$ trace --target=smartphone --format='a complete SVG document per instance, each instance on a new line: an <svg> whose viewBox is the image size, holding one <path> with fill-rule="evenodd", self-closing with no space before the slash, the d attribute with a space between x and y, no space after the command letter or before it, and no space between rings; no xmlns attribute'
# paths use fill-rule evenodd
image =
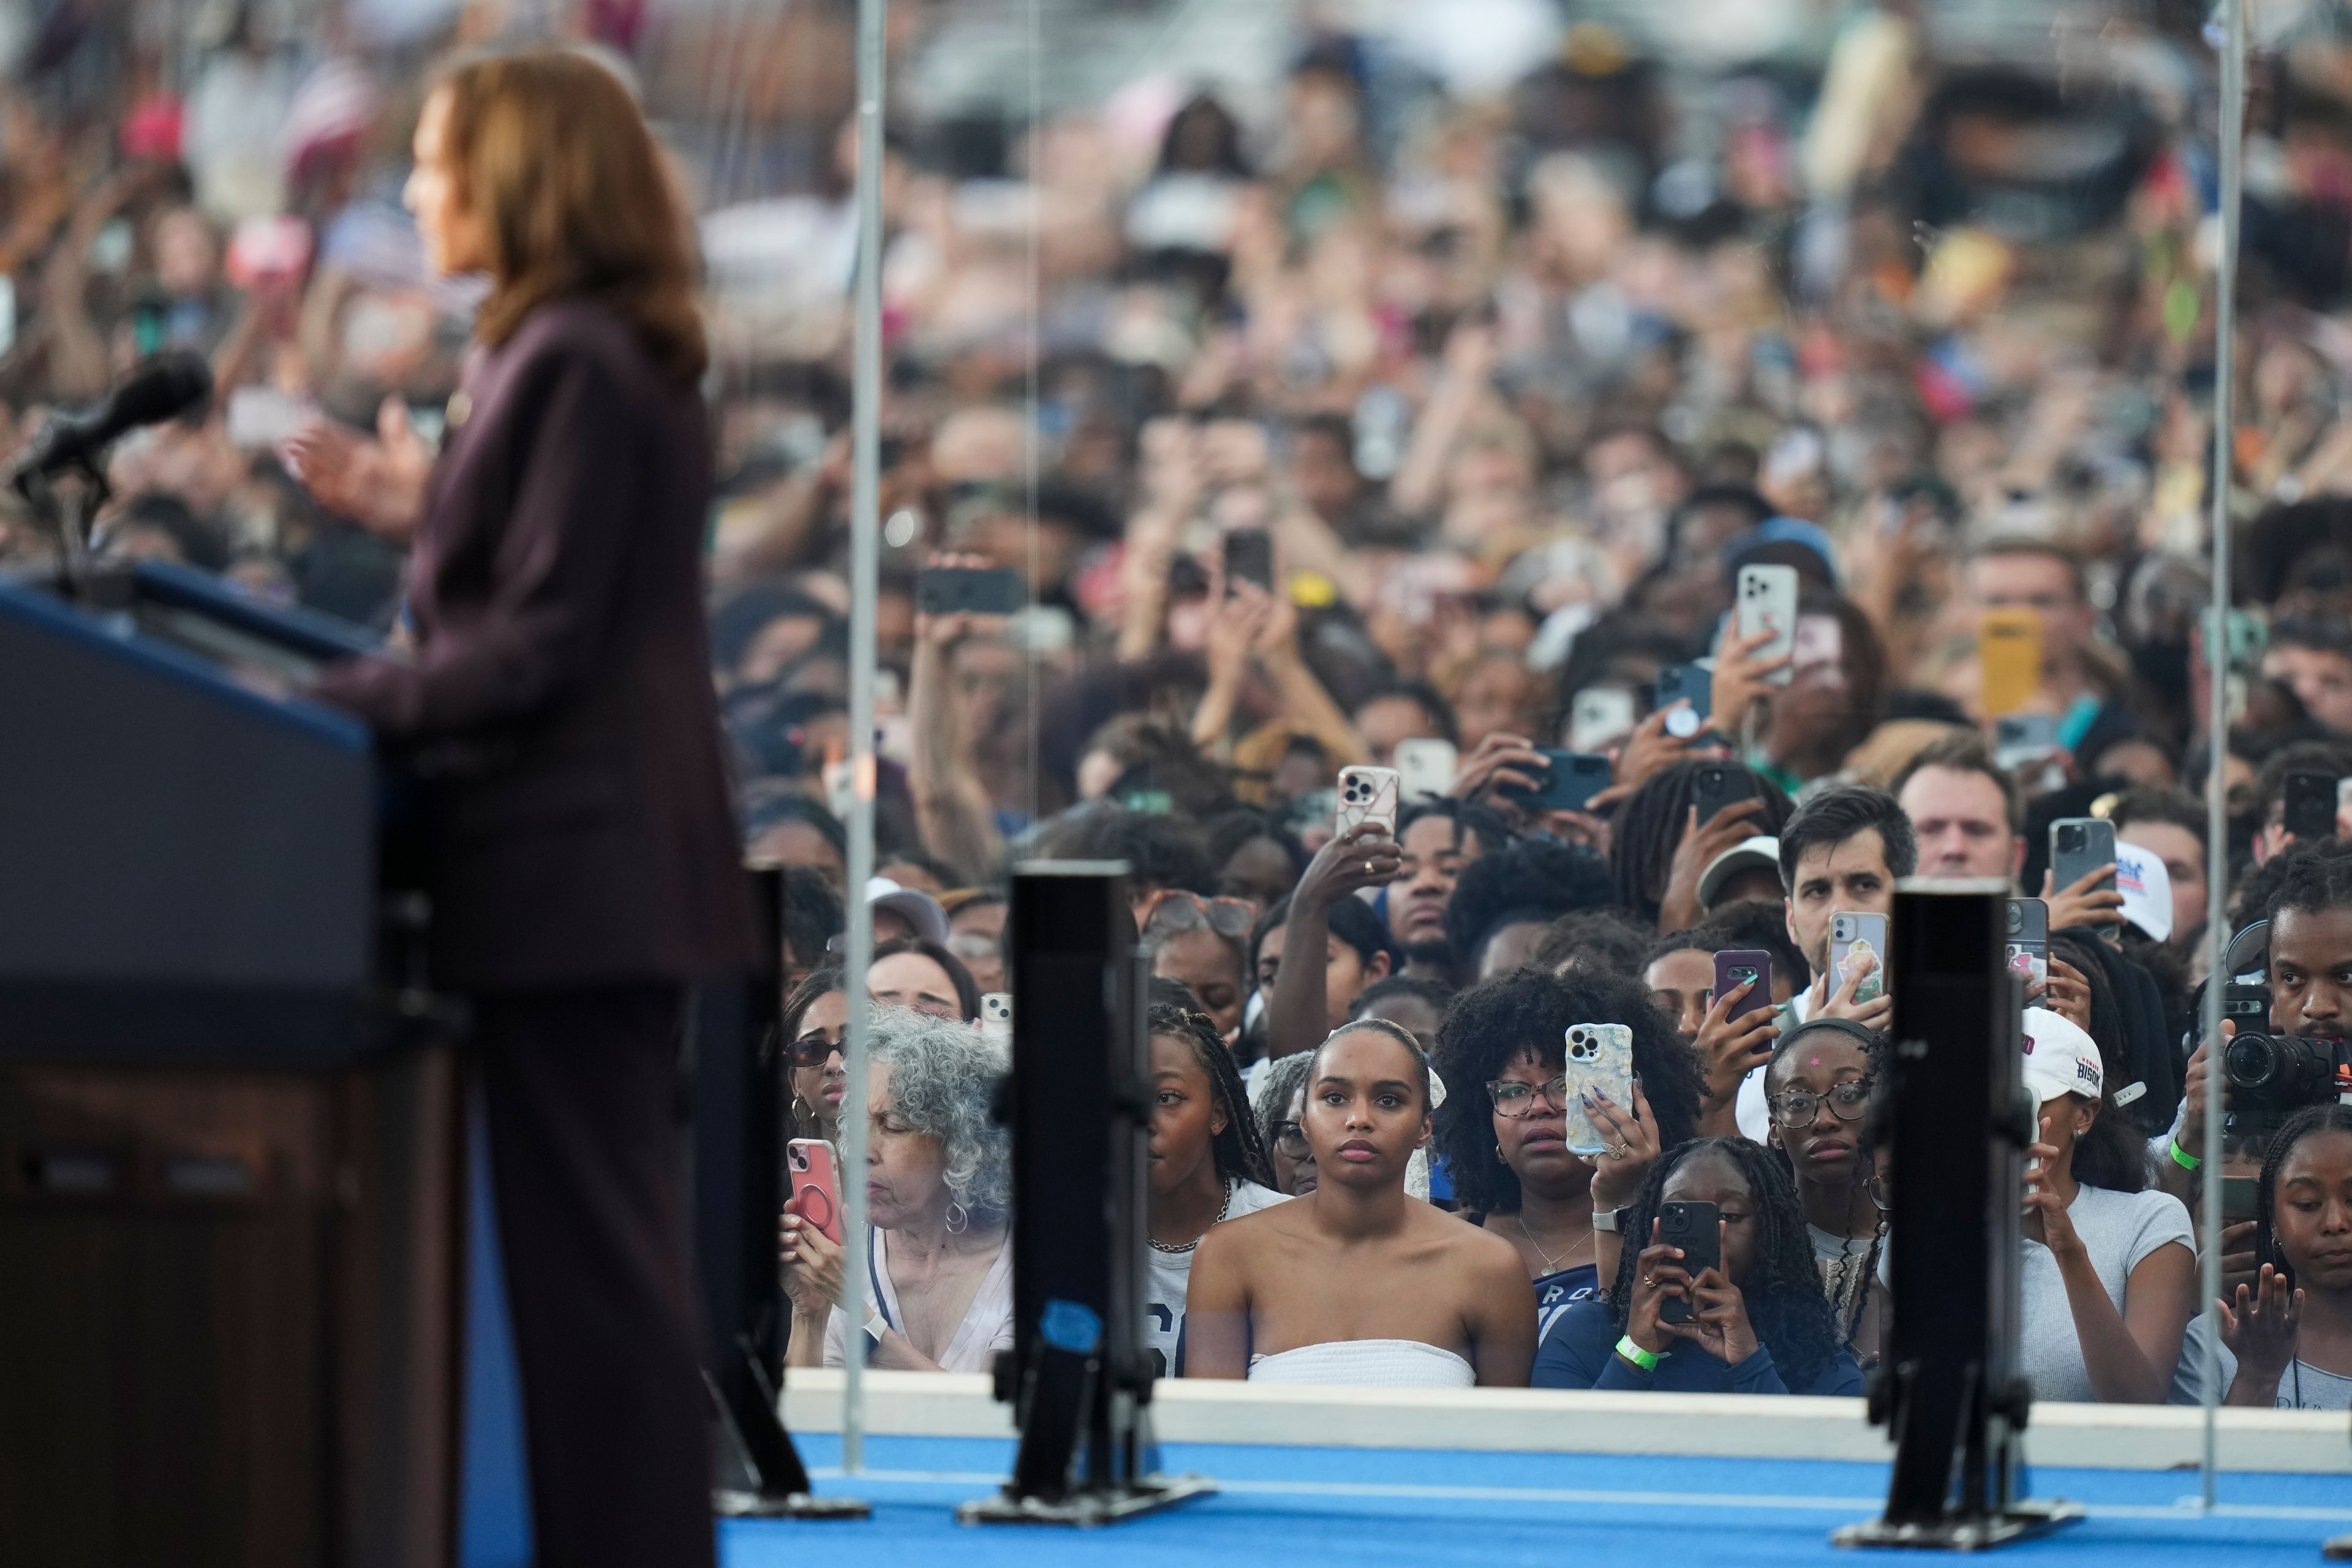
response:
<svg viewBox="0 0 2352 1568"><path fill-rule="evenodd" d="M966 613L1008 616L1026 605L1027 584L1020 571L1005 568L926 567L917 576L917 607L922 614L938 615Z"/></svg>
<svg viewBox="0 0 2352 1568"><path fill-rule="evenodd" d="M1677 1247L1684 1253L1678 1264L1695 1282L1706 1269L1721 1268L1720 1211L1716 1204L1702 1202L1668 1202L1659 1205L1657 1244ZM1692 1302L1688 1297L1676 1297L1661 1302L1659 1316L1663 1321L1689 1321L1695 1315Z"/></svg>
<svg viewBox="0 0 2352 1568"><path fill-rule="evenodd" d="M2063 890L2091 871L2105 866L2109 871L2095 888L2110 891L2116 886L2114 872L2116 837L2113 823L2096 817L2068 817L2053 822L2050 828L2050 858L2054 888ZM2120 943L2120 922L2098 926L2101 936L2111 943Z"/></svg>
<svg viewBox="0 0 2352 1568"><path fill-rule="evenodd" d="M1858 1003L1875 999L1887 992L1886 956L1888 942L1888 916L1875 913L1835 911L1832 914L1830 956L1832 990L1843 985L1866 957L1870 962L1869 973L1855 986L1854 1000Z"/></svg>
<svg viewBox="0 0 2352 1568"><path fill-rule="evenodd" d="M2004 715L1995 720L1995 763L2004 772L2016 772L2054 755L2061 750L2057 717L2045 713Z"/></svg>
<svg viewBox="0 0 2352 1568"><path fill-rule="evenodd" d="M2014 713L2034 697L2042 680L2042 626L2039 615L2031 609L1992 608L1983 611L1979 621L1979 652L1980 669L1979 708L1986 716L1997 718Z"/></svg>
<svg viewBox="0 0 2352 1568"><path fill-rule="evenodd" d="M1794 656L1800 577L1795 568L1782 565L1749 565L1739 568L1736 588L1736 628L1743 638L1769 633L1770 638L1748 655L1752 662L1767 662ZM1764 679L1772 685L1787 686L1793 679L1793 665L1785 663Z"/></svg>
<svg viewBox="0 0 2352 1568"><path fill-rule="evenodd" d="M1349 766L1339 774L1337 808L1335 814L1336 832L1343 837L1367 822L1379 822L1391 839L1395 837L1400 805L1400 773L1396 769L1367 766Z"/></svg>
<svg viewBox="0 0 2352 1568"><path fill-rule="evenodd" d="M1669 713L1664 726L1668 733L1683 740L1695 739L1706 729L1711 719L1712 660L1700 660L1686 664L1670 664L1662 668L1654 689L1654 706L1660 710L1671 709L1678 700L1688 704L1685 710Z"/></svg>
<svg viewBox="0 0 2352 1568"><path fill-rule="evenodd" d="M2286 773L2284 783L2284 829L2301 842L2325 841L2335 837L2339 785L2334 774L2315 771L2296 770Z"/></svg>
<svg viewBox="0 0 2352 1568"><path fill-rule="evenodd" d="M1593 795L1607 788L1613 779L1613 766L1606 755L1539 747L1549 764L1543 782L1531 791L1506 785L1496 793L1530 809L1540 811L1583 810Z"/></svg>
<svg viewBox="0 0 2352 1568"><path fill-rule="evenodd" d="M843 1243L839 1194L833 1146L824 1140L794 1139L787 1145L787 1162L791 1191L801 1217L836 1245Z"/></svg>
<svg viewBox="0 0 2352 1568"><path fill-rule="evenodd" d="M1754 777L1746 766L1737 763L1706 763L1697 768L1693 780L1693 803L1696 809L1698 822L1704 828L1725 805L1754 797Z"/></svg>
<svg viewBox="0 0 2352 1568"><path fill-rule="evenodd" d="M1566 1118L1566 1138L1569 1150L1590 1158L1603 1152L1611 1145L1582 1113L1580 1101L1584 1095L1597 1091L1621 1109L1633 1106L1632 1031L1626 1025L1589 1023L1570 1025L1565 1031L1564 1073L1570 1102Z"/></svg>
<svg viewBox="0 0 2352 1568"><path fill-rule="evenodd" d="M1271 593L1273 588L1274 564L1270 534L1264 529L1245 528L1230 530L1222 536L1226 595L1231 596L1234 584L1245 581Z"/></svg>
<svg viewBox="0 0 2352 1568"><path fill-rule="evenodd" d="M263 451L272 449L300 428L317 411L310 400L274 388L247 385L229 392L226 408L226 439L238 451Z"/></svg>
<svg viewBox="0 0 2352 1568"><path fill-rule="evenodd" d="M2007 903L2005 963L2023 987L2047 981L2049 974L2049 917L2047 902L2039 899L2010 899Z"/></svg>
<svg viewBox="0 0 2352 1568"><path fill-rule="evenodd" d="M1714 998L1720 999L1747 981L1755 981L1754 988L1743 999L1741 1016L1773 1005L1773 979L1769 952L1762 950L1726 950L1714 953Z"/></svg>
<svg viewBox="0 0 2352 1568"><path fill-rule="evenodd" d="M1458 767L1457 751L1454 744L1442 739L1416 738L1399 742L1394 750L1394 761L1403 798L1444 795L1451 784Z"/></svg>
<svg viewBox="0 0 2352 1568"><path fill-rule="evenodd" d="M1620 688L1591 688L1576 693L1572 700L1568 737L1568 747L1578 752L1591 752L1627 735L1636 726L1634 694Z"/></svg>
<svg viewBox="0 0 2352 1568"><path fill-rule="evenodd" d="M1012 1041L1013 1021L1012 997L1008 992L984 993L981 998L980 1028L983 1036L1009 1049Z"/></svg>

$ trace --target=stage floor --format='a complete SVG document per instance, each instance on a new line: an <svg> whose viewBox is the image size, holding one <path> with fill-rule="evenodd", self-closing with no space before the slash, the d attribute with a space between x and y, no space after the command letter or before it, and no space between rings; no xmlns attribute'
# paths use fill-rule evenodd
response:
<svg viewBox="0 0 2352 1568"><path fill-rule="evenodd" d="M1564 1561L1636 1567L1645 1562L1765 1563L1855 1561L1827 1544L1832 1527L1876 1515L1887 1467L1861 1462L1184 1444L1165 1447L1166 1468L1214 1477L1221 1491L1162 1515L1095 1531L956 1525L952 1505L992 1491L1007 1470L1013 1446L1003 1438L877 1436L867 1439L866 1470L854 1479L840 1476L836 1437L811 1432L797 1436L821 1491L860 1496L876 1505L870 1522L831 1524L729 1520L720 1528L725 1568L803 1568L813 1560L855 1563L860 1568L1048 1568L1111 1563L1139 1568L1196 1568L1213 1562L1412 1568L1451 1563L1556 1568ZM2001 1556L2118 1565L2318 1563L2321 1539L2352 1530L2352 1482L2339 1475L2229 1474L2221 1479L2221 1508L2210 1517L2195 1510L2195 1472L2039 1468L2031 1476L2034 1495L2084 1502L2090 1516L2045 1538L2004 1549Z"/></svg>

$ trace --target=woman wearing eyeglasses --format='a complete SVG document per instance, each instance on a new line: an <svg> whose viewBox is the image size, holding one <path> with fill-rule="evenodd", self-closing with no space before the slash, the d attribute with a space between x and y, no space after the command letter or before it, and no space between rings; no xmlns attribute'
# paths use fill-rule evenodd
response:
<svg viewBox="0 0 2352 1568"><path fill-rule="evenodd" d="M1145 907L1140 924L1142 945L1151 956L1151 974L1181 982L1193 993L1229 1048L1239 1039L1248 991L1247 942L1256 916L1254 907L1239 900L1223 898L1206 899L1185 889L1163 889L1154 894Z"/></svg>
<svg viewBox="0 0 2352 1568"><path fill-rule="evenodd" d="M1202 1238L1215 1226L1285 1201L1286 1194L1273 1189L1274 1174L1234 1060L1205 1015L1161 1003L1149 1010L1149 1067L1152 1108L1149 1159L1149 1285L1143 1333L1158 1375L1181 1374L1184 1308L1193 1256Z"/></svg>
<svg viewBox="0 0 2352 1568"><path fill-rule="evenodd" d="M1865 1368L1879 1359L1885 1320L1886 1284L1878 1275L1885 1255L1887 1219L1879 1201L1874 1153L1864 1131L1873 1092L1886 1057L1885 1037L1848 1020L1818 1017L1779 1039L1766 1067L1766 1100L1771 1121L1767 1141L1782 1153L1793 1180L1842 1343Z"/></svg>
<svg viewBox="0 0 2352 1568"><path fill-rule="evenodd" d="M1261 1126L1277 1190L1293 1196L1303 1196L1317 1186L1318 1177L1312 1149L1307 1143L1303 1129L1307 1075L1313 1064L1313 1053L1298 1053L1271 1063L1258 1089L1261 1107Z"/></svg>
<svg viewBox="0 0 2352 1568"><path fill-rule="evenodd" d="M1186 1375L1283 1383L1388 1387L1523 1386L1534 1351L1534 1300L1517 1258L1507 1244L1406 1194L1409 1156L1429 1137L1429 1060L1407 1031L1381 1020L1364 1020L1338 1030L1312 1054L1302 1131L1317 1164L1318 1183L1309 1194L1215 1226L1200 1241L1190 1280L1186 1322Z"/></svg>
<svg viewBox="0 0 2352 1568"><path fill-rule="evenodd" d="M1698 1099L1696 1066L1638 985L1616 976L1521 970L1474 988L1453 1002L1439 1033L1433 1066L1454 1089L1434 1117L1434 1142L1464 1216L1512 1245L1535 1289L1539 1332L1572 1303L1591 1298L1616 1264L1614 1216L1636 1194L1658 1150L1687 1141L1696 1130ZM1564 1079L1566 1031L1572 1024L1623 1022L1633 1030L1636 1080L1631 1106L1587 1105L1570 1097ZM1609 1149L1589 1160L1567 1148L1570 1117L1601 1132Z"/></svg>
<svg viewBox="0 0 2352 1568"><path fill-rule="evenodd" d="M847 1003L842 969L830 966L814 972L795 988L785 1002L779 1032L790 1088L788 1138L817 1138L839 1144L841 1107L845 1095L845 1051Z"/></svg>

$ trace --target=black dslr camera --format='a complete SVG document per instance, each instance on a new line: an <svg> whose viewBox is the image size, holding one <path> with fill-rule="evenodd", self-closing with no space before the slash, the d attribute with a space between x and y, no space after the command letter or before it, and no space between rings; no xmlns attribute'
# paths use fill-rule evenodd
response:
<svg viewBox="0 0 2352 1568"><path fill-rule="evenodd" d="M2237 1026L2222 1059L2232 1106L2226 1127L2231 1133L2263 1138L2297 1108L2336 1099L2340 1076L2352 1077L2344 1041L2274 1034L2270 1026L2272 996L2267 983L2267 921L2251 924L2233 938L2225 961L2230 973L2224 986L2222 1014Z"/></svg>

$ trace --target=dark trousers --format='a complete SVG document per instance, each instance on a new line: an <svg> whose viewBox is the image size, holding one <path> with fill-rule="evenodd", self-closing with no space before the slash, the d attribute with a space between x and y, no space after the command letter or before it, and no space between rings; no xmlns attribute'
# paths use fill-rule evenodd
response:
<svg viewBox="0 0 2352 1568"><path fill-rule="evenodd" d="M715 1559L706 1412L681 1204L678 1056L684 991L672 984L474 998L492 1176L517 1349L532 1499L536 1557L541 1568L709 1568Z"/></svg>

